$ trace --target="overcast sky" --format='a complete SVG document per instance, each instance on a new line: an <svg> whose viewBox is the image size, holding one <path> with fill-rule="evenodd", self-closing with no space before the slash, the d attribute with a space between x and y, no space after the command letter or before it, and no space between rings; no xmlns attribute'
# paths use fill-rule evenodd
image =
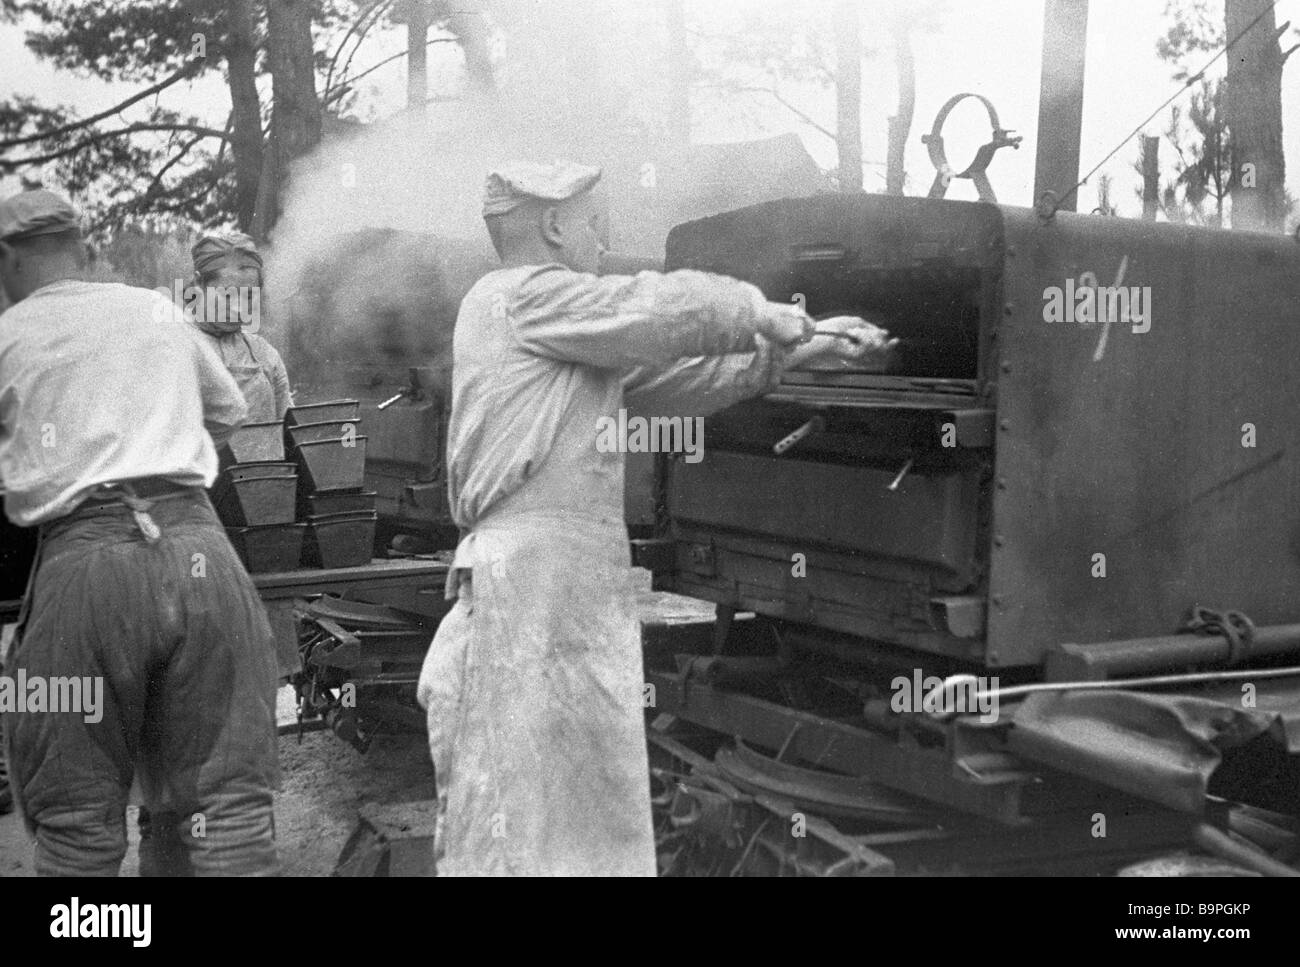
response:
<svg viewBox="0 0 1300 967"><path fill-rule="evenodd" d="M1025 136L1020 149L1000 151L989 172L1001 202L1020 205L1031 204L1043 16L1041 0L954 0L939 32L920 36L916 44L918 93L916 116L908 150L909 194L926 191L933 173L920 138L940 106L950 95L968 90L988 96L998 108L1003 125ZM1089 23L1081 174L1087 171L1177 87L1167 66L1155 58L1154 45L1166 26L1165 0L1092 0ZM131 85L112 85L55 69L26 51L21 28L0 27L0 90L35 95L43 101L74 104L84 115L109 106L137 89ZM863 117L865 159L884 159L885 119L894 112L894 74L887 47L865 65ZM227 91L215 75L175 87L162 96L163 105L201 114L220 127L230 106ZM1289 66L1284 84L1284 129L1290 191L1300 196L1300 59L1298 55ZM946 131L950 159L958 168L988 136L983 111L971 102L954 114ZM834 143L776 107L764 111L759 120L766 132L796 131L819 162L828 167L835 165ZM1112 201L1130 216L1141 209L1133 191L1139 181L1131 166L1138 153L1135 138L1103 169L1116 179ZM732 140L757 133L753 128L710 111L697 120L695 138L706 141ZM376 111L400 107L403 76L401 60L373 74ZM431 84L457 69L445 46L435 44L430 55ZM687 0L687 9L715 13L733 4L752 8L758 0ZM835 113L830 93L808 93L806 103L832 126ZM356 61L376 62L400 45L397 37L371 43ZM1300 21L1300 0L1279 0L1276 19ZM1096 201L1095 180L1080 192L1080 209L1089 210ZM883 188L883 167L867 168L867 189ZM955 182L951 197L975 197L971 185ZM1162 133L1168 120L1166 111L1147 127L1148 133ZM1162 160L1169 164L1173 150L1162 145ZM791 0L772 0L789 10ZM605 0L638 4L642 0Z"/></svg>

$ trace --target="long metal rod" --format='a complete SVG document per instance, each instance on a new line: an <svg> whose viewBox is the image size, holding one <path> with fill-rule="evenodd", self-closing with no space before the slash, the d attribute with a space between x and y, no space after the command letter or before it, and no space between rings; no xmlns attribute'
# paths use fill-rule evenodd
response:
<svg viewBox="0 0 1300 967"><path fill-rule="evenodd" d="M966 707L979 707L981 702L986 700L999 701L1039 692L1084 691L1116 691L1189 684L1235 681L1248 681L1287 677L1300 677L1300 665L1273 669L1250 669L1162 675L1120 680L1034 683L975 691L971 696L964 696ZM979 679L975 675L959 674L944 679L925 699L924 708L929 709L931 717L945 719L955 714L952 710L957 703L947 701L946 696L978 686Z"/></svg>
<svg viewBox="0 0 1300 967"><path fill-rule="evenodd" d="M1046 678L1050 681L1067 681L1113 679L1160 671L1171 666L1192 666L1226 662L1232 657L1232 648L1227 638L1220 634L1190 634L1182 633L1153 638L1082 644L1061 644L1047 653ZM1255 627L1247 651L1250 659L1300 653L1300 624Z"/></svg>

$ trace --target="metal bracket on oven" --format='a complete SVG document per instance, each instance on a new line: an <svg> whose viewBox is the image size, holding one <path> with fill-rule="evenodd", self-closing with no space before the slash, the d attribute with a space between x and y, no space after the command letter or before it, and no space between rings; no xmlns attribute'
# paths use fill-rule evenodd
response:
<svg viewBox="0 0 1300 967"><path fill-rule="evenodd" d="M1017 149L1024 136L1014 136L1009 129L1002 128L995 107L986 97L972 93L962 93L950 98L942 107L936 116L931 132L921 138L927 147L930 159L936 170L936 176L928 195L932 199L943 198L950 182L956 177L974 181L980 201L996 203L997 199L986 173L987 168L997 150L1009 146ZM972 162L962 172L955 172L947 158L942 131L945 121L956 105L966 98L977 98L987 110L992 130L991 140L979 148Z"/></svg>

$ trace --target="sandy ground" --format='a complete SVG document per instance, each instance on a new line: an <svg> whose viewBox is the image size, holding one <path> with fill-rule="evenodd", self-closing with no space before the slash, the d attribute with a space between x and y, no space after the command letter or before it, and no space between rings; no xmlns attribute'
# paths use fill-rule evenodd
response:
<svg viewBox="0 0 1300 967"><path fill-rule="evenodd" d="M282 736L279 742L282 785L275 802L277 841L284 874L302 876L328 876L332 871L343 847L357 825L359 808L369 802L392 804L433 798L433 773L423 735L378 736L364 756L326 730L302 735ZM0 877L34 876L32 844L17 814L0 817ZM130 806L127 815L129 847L121 875L138 875L136 816L139 808ZM283 689L279 697L278 719L283 723L295 721L292 689Z"/></svg>

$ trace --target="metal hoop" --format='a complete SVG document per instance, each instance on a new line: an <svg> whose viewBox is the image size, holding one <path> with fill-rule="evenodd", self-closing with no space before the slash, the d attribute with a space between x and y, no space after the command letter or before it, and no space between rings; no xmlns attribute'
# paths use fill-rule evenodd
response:
<svg viewBox="0 0 1300 967"><path fill-rule="evenodd" d="M997 149L1009 146L1017 149L1024 137L1013 135L1009 129L1002 129L995 106L984 96L969 92L953 96L939 110L929 134L922 136L922 142L927 146L930 159L938 172L929 193L929 198L943 198L952 178L965 178L975 182L980 200L996 204L997 198L985 172ZM955 173L947 158L942 131L943 126L952 110L965 98L975 98L983 104L987 112L992 130L992 139L979 148L974 158L963 171Z"/></svg>

